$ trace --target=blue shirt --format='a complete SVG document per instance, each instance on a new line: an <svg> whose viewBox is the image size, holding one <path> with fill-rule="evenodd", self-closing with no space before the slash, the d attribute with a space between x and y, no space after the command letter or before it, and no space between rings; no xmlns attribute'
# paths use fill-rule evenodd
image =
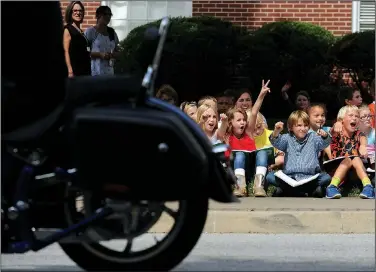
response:
<svg viewBox="0 0 376 272"><path fill-rule="evenodd" d="M285 153L283 171L287 175L298 181L312 176L321 172L321 169L319 161L319 152L320 152L330 145L331 137L329 136L325 139L313 132L309 131L304 139L300 141L291 133L280 135L274 138L272 133L269 137L270 141L275 148L284 152Z"/></svg>

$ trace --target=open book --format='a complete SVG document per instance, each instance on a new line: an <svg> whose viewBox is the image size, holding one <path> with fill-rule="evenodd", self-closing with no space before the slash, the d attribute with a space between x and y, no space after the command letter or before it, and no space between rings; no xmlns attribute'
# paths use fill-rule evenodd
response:
<svg viewBox="0 0 376 272"><path fill-rule="evenodd" d="M339 157L329 160L328 160L323 163L324 165L327 164L332 163L332 162L340 160L339 162L340 162L344 159L346 158L350 158L357 157L356 155L352 155L348 156L343 156Z"/></svg>
<svg viewBox="0 0 376 272"><path fill-rule="evenodd" d="M239 150L233 149L232 152L238 152L251 153L256 152L262 150L269 150L273 152L274 152L274 147L272 146L269 146L262 148L251 151L243 150Z"/></svg>
<svg viewBox="0 0 376 272"><path fill-rule="evenodd" d="M295 180L284 173L280 170L276 172L275 171L274 175L279 178L281 179L292 187L297 187L305 184L313 180L317 179L320 174L320 173L317 174L308 178L298 181Z"/></svg>
<svg viewBox="0 0 376 272"><path fill-rule="evenodd" d="M358 157L355 155L352 155L348 156L343 156L339 157L323 162L323 166L325 171L328 172L330 172L338 168L339 164L346 158L351 158Z"/></svg>

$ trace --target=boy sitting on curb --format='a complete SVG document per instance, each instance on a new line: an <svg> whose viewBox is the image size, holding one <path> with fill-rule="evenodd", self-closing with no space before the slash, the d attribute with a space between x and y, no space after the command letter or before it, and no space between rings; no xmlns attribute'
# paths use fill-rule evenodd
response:
<svg viewBox="0 0 376 272"><path fill-rule="evenodd" d="M322 172L319 161L319 153L327 147L328 147L331 141L331 138L328 133L321 129L316 132L309 131L309 125L310 123L308 114L303 111L295 111L288 117L287 125L290 133L281 135L279 134L283 129L283 123L279 122L275 124L275 128L273 132L270 136L270 142L275 148L285 153L283 173L297 182L301 181L305 179L309 179L317 175L312 181L308 181L309 183L316 182L315 186L316 190L313 192L313 196L322 197L325 189L330 181L330 176L327 174ZM268 183L277 187L277 192L285 194L284 190L290 190L294 189L272 173L269 173L267 177Z"/></svg>
<svg viewBox="0 0 376 272"><path fill-rule="evenodd" d="M333 138L331 145L332 158L345 157L339 165L334 174L330 184L327 188L326 193L326 198L333 199L341 198L341 194L338 188L339 185L351 168L354 168L359 179L361 180L363 187L360 197L366 199L370 199L375 198L375 192L362 161L360 157L367 158L367 139L364 133L358 130L357 130L359 123L359 110L357 106L352 105L348 105L340 108L337 118L338 121L342 122L342 132L338 133L332 130ZM356 156L354 157L348 157L350 156Z"/></svg>

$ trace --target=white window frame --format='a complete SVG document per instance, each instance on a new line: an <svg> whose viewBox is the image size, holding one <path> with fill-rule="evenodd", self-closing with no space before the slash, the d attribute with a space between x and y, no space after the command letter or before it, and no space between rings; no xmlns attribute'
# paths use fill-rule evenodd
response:
<svg viewBox="0 0 376 272"><path fill-rule="evenodd" d="M352 32L359 32L360 26L360 1L352 1Z"/></svg>
<svg viewBox="0 0 376 272"><path fill-rule="evenodd" d="M364 0L356 0L352 1L352 33L362 31L360 28L361 23L360 12L361 6L361 2ZM376 11L375 14L376 16Z"/></svg>

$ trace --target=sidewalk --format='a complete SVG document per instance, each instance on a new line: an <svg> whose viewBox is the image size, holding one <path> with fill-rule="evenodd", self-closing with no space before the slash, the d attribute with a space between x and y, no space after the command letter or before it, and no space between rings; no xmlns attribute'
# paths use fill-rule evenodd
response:
<svg viewBox="0 0 376 272"><path fill-rule="evenodd" d="M210 201L210 208L204 232L209 233L335 233L339 234L352 233L375 233L375 200L365 200L357 198L344 198L336 200L305 198L255 198L251 197L241 199L241 203L226 204ZM151 230L151 232L166 232L171 228L173 220L166 215L163 215L156 225Z"/></svg>

